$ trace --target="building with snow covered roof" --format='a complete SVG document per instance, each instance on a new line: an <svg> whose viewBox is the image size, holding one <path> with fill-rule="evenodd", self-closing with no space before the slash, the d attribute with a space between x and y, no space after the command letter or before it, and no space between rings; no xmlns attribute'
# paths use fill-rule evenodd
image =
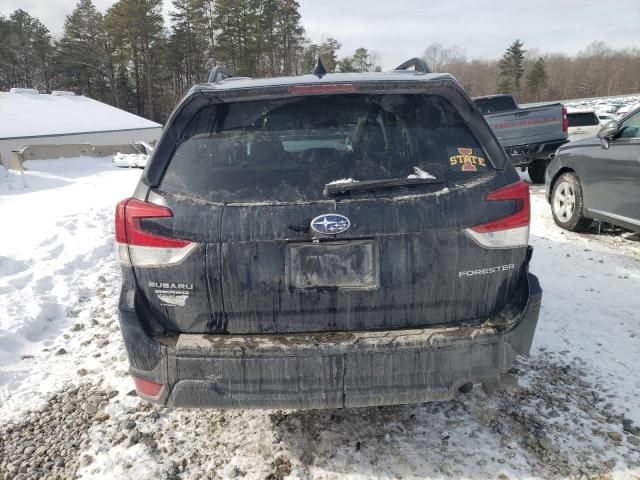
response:
<svg viewBox="0 0 640 480"><path fill-rule="evenodd" d="M91 149L96 146L126 145L136 141L152 143L158 139L162 129L161 125L125 111L95 100L69 92L54 91L50 94L39 94L37 90L13 88L10 92L0 92L0 164L10 167L15 156L11 152L19 151L27 146L44 145L58 146L65 145L86 146ZM60 156L53 152L52 157Z"/></svg>

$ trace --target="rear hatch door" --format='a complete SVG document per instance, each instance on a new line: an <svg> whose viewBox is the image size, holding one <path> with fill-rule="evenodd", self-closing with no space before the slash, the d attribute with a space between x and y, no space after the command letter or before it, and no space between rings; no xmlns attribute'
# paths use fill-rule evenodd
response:
<svg viewBox="0 0 640 480"><path fill-rule="evenodd" d="M442 96L417 94L318 94L209 105L196 114L174 153L162 180L150 198L169 207L174 217L147 220L146 227L158 233L192 240L198 246L181 264L136 270L141 286L154 311L172 330L197 333L266 333L384 329L478 321L504 308L518 284L525 263L526 239L513 248L485 248L465 232L466 228L514 213L514 201L484 201L487 194L514 180L494 168L484 147L454 106ZM157 298L155 282L194 284L183 305L170 305Z"/></svg>

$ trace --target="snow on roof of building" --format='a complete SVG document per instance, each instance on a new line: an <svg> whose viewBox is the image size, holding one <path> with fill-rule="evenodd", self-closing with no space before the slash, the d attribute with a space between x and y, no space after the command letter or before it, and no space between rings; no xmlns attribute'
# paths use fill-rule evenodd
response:
<svg viewBox="0 0 640 480"><path fill-rule="evenodd" d="M83 133L157 128L161 125L125 111L83 96L76 96L68 92L55 92L55 94L40 94L30 89L12 89L12 92L0 92L0 139Z"/></svg>

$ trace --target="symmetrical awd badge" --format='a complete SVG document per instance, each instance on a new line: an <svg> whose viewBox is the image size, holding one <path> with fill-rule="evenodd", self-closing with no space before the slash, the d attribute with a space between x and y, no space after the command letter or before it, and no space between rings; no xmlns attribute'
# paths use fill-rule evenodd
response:
<svg viewBox="0 0 640 480"><path fill-rule="evenodd" d="M338 214L326 214L315 217L311 222L311 228L314 232L325 235L333 235L341 233L347 230L350 226L350 220L345 216Z"/></svg>

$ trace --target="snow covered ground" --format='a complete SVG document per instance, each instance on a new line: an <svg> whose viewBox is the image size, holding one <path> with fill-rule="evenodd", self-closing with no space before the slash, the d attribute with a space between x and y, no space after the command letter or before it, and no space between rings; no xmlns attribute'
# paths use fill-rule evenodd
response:
<svg viewBox="0 0 640 480"><path fill-rule="evenodd" d="M313 478L551 478L640 478L640 312L640 236L625 232L572 234L555 227L541 187L532 187L532 271L539 276L544 290L542 309L531 356L515 365L521 387L488 397L477 389L450 402L390 407L317 411L198 411L157 409L133 396L116 314L119 272L113 249L113 208L117 201L131 194L141 170L116 168L108 157L28 162L24 179L0 170L0 217L3 221L0 249L0 478L42 478L46 472L56 472L60 479L73 477L77 471L82 478Z"/></svg>
<svg viewBox="0 0 640 480"><path fill-rule="evenodd" d="M115 166L121 167L144 168L148 162L149 156L146 154L141 153L133 154L124 154L118 152L113 158L113 162Z"/></svg>

